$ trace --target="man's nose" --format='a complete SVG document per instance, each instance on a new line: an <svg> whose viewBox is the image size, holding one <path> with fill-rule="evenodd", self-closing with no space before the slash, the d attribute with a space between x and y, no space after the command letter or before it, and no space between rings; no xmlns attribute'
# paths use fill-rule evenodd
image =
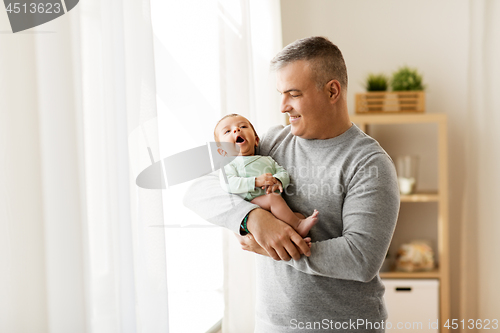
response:
<svg viewBox="0 0 500 333"><path fill-rule="evenodd" d="M287 101L286 97L283 97L281 101L280 108L280 112L283 113L289 112L292 108L287 102Z"/></svg>

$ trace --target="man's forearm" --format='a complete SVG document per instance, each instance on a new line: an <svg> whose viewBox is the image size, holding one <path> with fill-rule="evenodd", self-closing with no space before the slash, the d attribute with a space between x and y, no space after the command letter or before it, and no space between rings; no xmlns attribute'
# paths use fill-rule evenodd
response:
<svg viewBox="0 0 500 333"><path fill-rule="evenodd" d="M299 260L301 251L307 255L311 255L309 247L303 239L288 225L277 219L269 212L262 209L258 206L248 202L236 195L227 193L221 188L217 174L212 173L197 180L192 184L186 192L184 199L184 205L208 221L215 224L229 229L235 233L240 235L240 224L248 213L247 227L260 246L267 251L270 256L277 260L288 260L292 257Z"/></svg>
<svg viewBox="0 0 500 333"><path fill-rule="evenodd" d="M251 211L247 221L247 227L257 243L267 252L269 256L276 260L290 260L290 257L299 260L301 253L310 255L310 250L308 245L296 231L287 224L277 218L269 212L260 208Z"/></svg>

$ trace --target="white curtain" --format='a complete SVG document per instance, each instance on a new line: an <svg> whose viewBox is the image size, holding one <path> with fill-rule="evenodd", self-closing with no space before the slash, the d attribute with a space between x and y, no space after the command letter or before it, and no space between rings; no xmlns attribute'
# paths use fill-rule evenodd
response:
<svg viewBox="0 0 500 333"><path fill-rule="evenodd" d="M155 78L149 0L104 1L84 0L66 15L24 33L0 36L0 266L0 332L55 333L169 332L168 317L165 245L163 218L161 191L141 190L134 184L137 174L160 158L156 110ZM272 125L285 123L279 112L279 99L268 62L281 48L281 26L278 0L219 0L218 4L220 71L220 116L227 113L240 113L250 118L261 135ZM242 251L233 235L227 232L225 239L225 275L226 309L224 323L224 332L253 332L253 255ZM3 11L0 17L0 30L7 32L10 28ZM207 127L205 121L197 127Z"/></svg>
<svg viewBox="0 0 500 333"><path fill-rule="evenodd" d="M467 141L466 158L466 187L463 204L464 210L464 218L462 222L462 257L461 310L461 318L490 319L498 318L500 307L500 293L498 287L498 278L500 274L500 260L496 254L500 253L500 207L497 202L500 197L500 135L497 131L500 127L500 101L499 97L500 85L500 2L493 0L469 1L470 10L469 104L467 122L464 126Z"/></svg>
<svg viewBox="0 0 500 333"><path fill-rule="evenodd" d="M160 158L157 123L152 29L151 25L149 1L82 1L80 11L80 59L82 114L86 204L87 217L86 224L88 237L87 308L92 332L168 332L168 320L165 241L164 230L157 227L163 224L161 191L140 189L136 186L135 179L140 172Z"/></svg>
<svg viewBox="0 0 500 333"><path fill-rule="evenodd" d="M135 184L136 175L151 163L149 146L154 160L159 160L156 116L154 68L149 0L106 1L84 0L66 15L24 33L1 36L0 86L2 90L0 109L0 177L2 181L0 195L0 261L2 265L0 305L0 332L90 332L94 333L129 332L168 332L168 319L164 230L151 226L163 224L161 192L139 189ZM9 30L5 15L0 20L3 32Z"/></svg>
<svg viewBox="0 0 500 333"><path fill-rule="evenodd" d="M252 121L261 137L270 126L286 123L279 111L279 96L276 90L274 75L269 71L270 60L282 49L280 4L279 0L257 0L226 1L220 0L219 5L221 68L221 114L238 113L244 115ZM224 333L233 332L250 333L254 331L255 286L254 263L254 254L243 252L233 233L226 230L224 236L224 261L225 273L224 277L225 313L222 327Z"/></svg>

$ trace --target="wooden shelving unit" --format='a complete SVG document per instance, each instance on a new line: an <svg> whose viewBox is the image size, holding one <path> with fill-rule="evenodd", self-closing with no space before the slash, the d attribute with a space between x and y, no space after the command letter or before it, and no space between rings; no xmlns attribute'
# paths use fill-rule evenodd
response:
<svg viewBox="0 0 500 333"><path fill-rule="evenodd" d="M395 125L402 124L437 124L438 128L437 144L438 148L438 187L437 192L431 193L419 193L408 195L401 195L401 202L410 203L416 202L421 203L437 203L438 208L437 213L437 257L439 265L436 269L430 272L416 272L412 273L402 272L385 272L380 274L381 278L388 279L438 279L440 284L439 298L440 314L440 324L450 317L450 298L449 247L448 183L447 118L445 114L378 114L376 115L351 115L351 121L357 125L363 131L368 134L370 125L385 124L383 125L391 124Z"/></svg>
<svg viewBox="0 0 500 333"><path fill-rule="evenodd" d="M438 193L415 193L417 194L405 195L400 195L400 198L401 202L439 202L439 197Z"/></svg>
<svg viewBox="0 0 500 333"><path fill-rule="evenodd" d="M384 279L429 279L427 278L439 279L440 277L440 273L438 269L428 272L417 272L413 273L409 272L384 272L380 273L380 277Z"/></svg>

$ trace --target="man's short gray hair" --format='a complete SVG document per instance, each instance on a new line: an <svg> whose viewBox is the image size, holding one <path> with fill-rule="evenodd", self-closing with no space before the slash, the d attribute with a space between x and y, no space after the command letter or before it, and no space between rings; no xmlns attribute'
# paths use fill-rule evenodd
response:
<svg viewBox="0 0 500 333"><path fill-rule="evenodd" d="M321 89L325 84L333 79L338 80L343 91L347 91L347 86L348 82L347 71L344 59L339 48L325 37L310 37L298 40L288 45L273 58L271 62L271 69L277 71L291 63L300 60L308 61L311 65L313 73L313 80L315 80L317 88Z"/></svg>

